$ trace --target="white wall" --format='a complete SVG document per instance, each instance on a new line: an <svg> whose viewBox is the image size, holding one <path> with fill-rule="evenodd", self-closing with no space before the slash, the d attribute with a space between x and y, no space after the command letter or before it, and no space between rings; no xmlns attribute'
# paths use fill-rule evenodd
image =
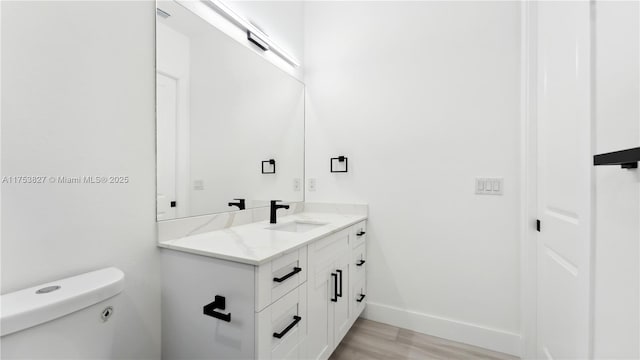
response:
<svg viewBox="0 0 640 360"><path fill-rule="evenodd" d="M154 24L155 16L154 2L97 2L10 2L2 1L2 172L4 176L34 175L53 176L109 175L130 177L130 183L107 185L72 184L2 185L2 293L108 266L116 266L126 273L126 281L122 305L115 311L119 321L115 349L121 359L158 359L160 355L160 290L158 252L156 247L155 208Z"/></svg>
<svg viewBox="0 0 640 360"><path fill-rule="evenodd" d="M640 191L640 170L625 170L618 167L597 167L596 172L596 232L595 249L594 354L595 358L640 358L640 353ZM595 8L595 82L596 153L600 153L640 146L640 6L639 2L597 1Z"/></svg>
<svg viewBox="0 0 640 360"><path fill-rule="evenodd" d="M307 201L366 202L370 204L368 263L370 263L368 317L425 332L511 353L519 352L519 143L520 39L519 4L514 2L311 2L305 4L305 78L307 86L307 120L306 177L317 179L317 191L307 193ZM475 176L504 176L504 196L474 196ZM348 155L350 170L348 174L329 174L329 157Z"/></svg>

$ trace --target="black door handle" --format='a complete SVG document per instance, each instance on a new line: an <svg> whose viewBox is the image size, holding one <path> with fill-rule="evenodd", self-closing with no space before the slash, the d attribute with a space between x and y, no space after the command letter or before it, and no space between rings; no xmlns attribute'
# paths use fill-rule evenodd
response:
<svg viewBox="0 0 640 360"><path fill-rule="evenodd" d="M339 269L335 271L340 275L339 281L340 283L339 287L340 291L340 292L335 294L338 297L342 297L343 293L342 295L343 278L342 270Z"/></svg>
<svg viewBox="0 0 640 360"><path fill-rule="evenodd" d="M302 268L298 267L294 267L292 272L289 273L280 278L274 277L273 280L274 282L278 282L279 283L284 281L298 273L302 271Z"/></svg>
<svg viewBox="0 0 640 360"><path fill-rule="evenodd" d="M360 302L364 301L362 300L367 296L364 294L360 294L360 298L355 301Z"/></svg>
<svg viewBox="0 0 640 360"><path fill-rule="evenodd" d="M278 333L274 332L273 335L273 337L280 339L281 338L285 335L294 327L295 327L302 318L294 315L293 317L294 321L285 328L282 332Z"/></svg>
<svg viewBox="0 0 640 360"><path fill-rule="evenodd" d="M361 266L366 263L366 261L361 259L357 264L356 262L356 266Z"/></svg>
<svg viewBox="0 0 640 360"><path fill-rule="evenodd" d="M361 231L356 234L356 236L360 237L361 236L365 235L366 233L366 232L361 230Z"/></svg>
<svg viewBox="0 0 640 360"><path fill-rule="evenodd" d="M332 302L337 302L338 286L337 274L335 273L331 273L331 276L334 280L334 295L331 299Z"/></svg>
<svg viewBox="0 0 640 360"><path fill-rule="evenodd" d="M228 322L230 322L231 318L231 314L227 312L227 314L215 311L217 309L225 310L226 306L226 300L224 296L215 295L215 301L208 304L203 307L203 314Z"/></svg>

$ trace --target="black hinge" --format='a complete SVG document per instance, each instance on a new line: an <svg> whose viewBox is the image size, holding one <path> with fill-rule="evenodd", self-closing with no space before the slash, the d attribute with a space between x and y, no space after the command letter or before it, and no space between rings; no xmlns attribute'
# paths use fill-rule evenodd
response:
<svg viewBox="0 0 640 360"><path fill-rule="evenodd" d="M177 206L177 205L176 201L171 201L170 203L170 207L172 207L172 208Z"/></svg>
<svg viewBox="0 0 640 360"><path fill-rule="evenodd" d="M538 218L536 221L536 228L537 232L540 232L541 230L541 222Z"/></svg>

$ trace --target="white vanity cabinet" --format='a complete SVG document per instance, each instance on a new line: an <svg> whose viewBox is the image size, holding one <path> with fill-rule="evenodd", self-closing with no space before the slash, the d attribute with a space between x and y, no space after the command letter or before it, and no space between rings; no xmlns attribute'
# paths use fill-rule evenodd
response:
<svg viewBox="0 0 640 360"><path fill-rule="evenodd" d="M305 346L307 353L306 358L313 359L327 359L343 338L363 310L365 305L366 288L365 261L365 226L365 221L310 244L308 250L309 259L308 304L308 332Z"/></svg>
<svg viewBox="0 0 640 360"><path fill-rule="evenodd" d="M161 250L162 272L162 359L301 359L301 345L306 336L307 300L306 278L307 270L307 246L285 254L265 264L258 266L166 249Z"/></svg>
<svg viewBox="0 0 640 360"><path fill-rule="evenodd" d="M364 309L366 288L364 221L312 241L304 246L285 252L265 263L254 265L203 255L169 249L161 249L162 273L162 359L327 359Z"/></svg>

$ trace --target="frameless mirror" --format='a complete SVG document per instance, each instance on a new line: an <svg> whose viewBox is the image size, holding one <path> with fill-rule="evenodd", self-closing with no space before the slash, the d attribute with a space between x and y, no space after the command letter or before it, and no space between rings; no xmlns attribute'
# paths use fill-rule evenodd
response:
<svg viewBox="0 0 640 360"><path fill-rule="evenodd" d="M304 153L304 85L299 81L265 59L254 51L228 36L188 9L173 1L158 1L156 36L157 102L157 220L163 220L229 211L268 205L268 200L303 201Z"/></svg>

